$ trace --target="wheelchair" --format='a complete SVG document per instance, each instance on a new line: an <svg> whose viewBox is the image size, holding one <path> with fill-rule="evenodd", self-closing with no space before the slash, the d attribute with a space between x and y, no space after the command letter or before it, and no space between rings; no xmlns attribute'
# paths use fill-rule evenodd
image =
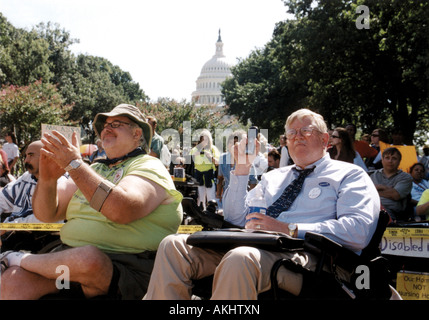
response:
<svg viewBox="0 0 429 320"><path fill-rule="evenodd" d="M271 272L271 290L259 294L258 299L265 300L315 299L356 300L389 300L393 294L397 294L391 285L393 278L388 260L382 256L379 246L384 232L390 220L388 212L381 210L376 230L368 246L358 255L332 240L322 235L308 232L303 243L303 249L315 255L319 260L315 271L311 271L299 265L288 259L279 259L273 266ZM184 197L182 201L183 211L191 218L191 223L203 226L203 231L209 231L232 228L241 228L224 220L222 216L216 213L216 201L209 202L206 210L202 211L193 198ZM297 297L279 288L277 282L277 273L282 266L303 275L303 287L299 296ZM198 280L194 280L193 295L203 300L210 299L213 276ZM37 247L30 251L38 253L51 252L60 242L58 234L54 233L42 239L36 239ZM339 278L336 271L339 267L351 274L350 281L346 282ZM360 267L365 268L367 276L365 286L359 281L362 276L359 272ZM15 249L22 249L22 243L15 243ZM34 237L31 237L24 242L33 244ZM50 300L59 298L50 296L42 298ZM331 270L326 272L326 265ZM33 232L32 236L38 234Z"/></svg>
<svg viewBox="0 0 429 320"><path fill-rule="evenodd" d="M237 226L232 224L227 221L225 221L222 215L217 214L217 201L213 200L208 201L207 208L203 212L202 207L198 206L195 199L188 197L184 197L182 200L182 205L184 216L190 218L189 224L194 225L198 225L202 226L204 231L215 230L223 228L240 228Z"/></svg>
<svg viewBox="0 0 429 320"><path fill-rule="evenodd" d="M303 243L303 250L313 254L317 257L318 261L315 271L311 271L297 264L289 259L280 259L273 265L270 276L271 280L271 290L259 294L258 299L263 300L313 299L340 300L388 300L395 296L399 296L391 285L393 281L393 274L388 260L381 255L380 245L382 237L390 220L389 214L381 209L376 230L370 242L360 255L358 255L340 244L320 234L308 232ZM182 204L185 211L194 218L196 222L203 224L203 230L217 230L227 228L239 228L223 220L223 217L215 214L215 204L210 204L204 213L191 198L183 198ZM284 266L292 271L303 275L303 287L298 297L278 288L277 278L278 270ZM213 276L193 281L193 295L203 300L210 299ZM351 275L348 281L341 280L338 274L339 268Z"/></svg>
<svg viewBox="0 0 429 320"><path fill-rule="evenodd" d="M285 259L280 260L275 263L271 271L272 299L278 299L281 294L277 284L276 276L280 267L286 267L296 272L302 273L304 281L300 297L306 299L385 300L389 300L393 294L391 285L393 278L389 261L381 255L379 245L390 218L387 212L381 210L376 230L368 246L362 250L362 255L358 255L332 240L320 234L308 232L305 237L303 249L315 255L318 259L316 270L312 272ZM349 281L341 280L337 273L339 267L351 275ZM324 266L328 266L329 271L325 271Z"/></svg>

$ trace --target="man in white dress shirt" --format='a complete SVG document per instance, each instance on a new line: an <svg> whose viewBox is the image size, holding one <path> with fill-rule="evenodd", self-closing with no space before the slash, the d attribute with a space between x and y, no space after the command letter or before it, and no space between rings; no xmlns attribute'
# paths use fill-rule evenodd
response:
<svg viewBox="0 0 429 320"><path fill-rule="evenodd" d="M284 190L298 175L298 171L306 168L315 167L313 172L307 177L298 196L287 211L281 212L277 218L257 213L250 213L245 200L253 194L246 191L249 171L253 159L250 155L245 163L238 161L235 170L231 172L230 184L224 198L224 214L226 220L249 229L280 231L291 235L291 228L295 237L303 238L306 232L311 231L325 235L357 253L367 246L376 228L380 207L380 200L374 185L366 173L358 166L344 162L331 160L326 151L329 136L322 116L307 109L301 109L290 115L285 124L288 148L295 165L277 169L264 174L260 183L264 191L264 197L268 207L280 197ZM175 235L166 237L160 244L146 299L190 299L192 290L192 279L198 279L214 274L212 299L257 299L258 294L271 289L270 272L274 262L282 258L290 258L309 269L313 269L318 261L310 254L303 251L294 253L284 252L272 252L250 247L238 247L225 254L186 245L186 235ZM281 267L278 275L279 287L297 296L301 291L303 276ZM246 138L235 146L235 156L239 158L244 156Z"/></svg>

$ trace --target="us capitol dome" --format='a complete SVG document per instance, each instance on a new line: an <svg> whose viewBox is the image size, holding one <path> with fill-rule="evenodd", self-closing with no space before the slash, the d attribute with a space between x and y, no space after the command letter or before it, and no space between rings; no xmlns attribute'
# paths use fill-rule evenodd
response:
<svg viewBox="0 0 429 320"><path fill-rule="evenodd" d="M225 81L229 77L233 77L230 70L231 64L227 60L223 52L223 43L221 39L220 29L219 34L216 44L216 51L214 56L203 65L200 75L196 81L196 90L192 94L192 101L197 105L212 105L221 106L225 105L221 92L221 83Z"/></svg>

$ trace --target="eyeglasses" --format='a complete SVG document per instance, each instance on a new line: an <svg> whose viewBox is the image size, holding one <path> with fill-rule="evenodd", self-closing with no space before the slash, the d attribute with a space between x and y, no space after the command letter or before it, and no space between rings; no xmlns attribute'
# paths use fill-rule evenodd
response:
<svg viewBox="0 0 429 320"><path fill-rule="evenodd" d="M372 137L379 137L379 135L377 134L371 134Z"/></svg>
<svg viewBox="0 0 429 320"><path fill-rule="evenodd" d="M300 132L302 136L307 137L311 136L313 133L313 131L317 131L320 132L320 131L314 128L310 127L303 127L299 129L288 129L285 134L287 138L288 139L292 139L297 135L298 131Z"/></svg>
<svg viewBox="0 0 429 320"><path fill-rule="evenodd" d="M338 138L339 140L340 137L335 135L331 135L332 138Z"/></svg>
<svg viewBox="0 0 429 320"><path fill-rule="evenodd" d="M112 128L116 128L114 129L118 128L123 125L131 125L131 123L119 121L120 120L114 120L114 121L110 123L106 122L104 123L103 128L104 129L110 126Z"/></svg>

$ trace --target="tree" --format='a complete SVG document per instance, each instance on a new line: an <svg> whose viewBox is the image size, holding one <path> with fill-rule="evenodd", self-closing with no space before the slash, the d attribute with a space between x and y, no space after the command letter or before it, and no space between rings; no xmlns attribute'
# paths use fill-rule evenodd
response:
<svg viewBox="0 0 429 320"><path fill-rule="evenodd" d="M164 132L169 144L171 132L177 132L180 140L176 139L169 145L177 146L179 143L183 148L184 144L191 141L184 141L184 136L191 135L191 139L197 139L195 135L198 134L199 130L206 129L210 130L214 139L216 138L216 133L222 134L224 130L230 129L232 131L243 126L238 124L236 117L227 116L227 109L210 106L203 106L197 107L192 103L188 103L184 101L180 102L166 98L161 98L156 102L147 102L137 103L137 107L146 115L154 116L157 120L157 133L161 134ZM224 137L218 137L220 140Z"/></svg>
<svg viewBox="0 0 429 320"><path fill-rule="evenodd" d="M23 141L27 143L41 138L41 124L71 125L65 120L70 110L70 106L64 105L61 95L57 92L57 88L53 84L43 83L40 79L27 86L2 86L0 94L0 116L1 120L0 127L6 131L14 131L18 141Z"/></svg>
<svg viewBox="0 0 429 320"><path fill-rule="evenodd" d="M148 98L140 87L138 83L134 82L129 72L125 72L106 59L82 54L76 57L70 50L70 45L79 42L57 24L47 23L40 23L30 31L15 28L0 14L0 85L26 86L41 78L44 84L50 83L56 86L60 95L64 98L64 104L72 106L72 110L68 114L68 120L79 123L85 129L97 113L111 110L115 106L120 103L130 103L134 104L138 101L147 101Z"/></svg>
<svg viewBox="0 0 429 320"><path fill-rule="evenodd" d="M400 129L404 132L408 143L412 144L413 136L420 119L428 111L428 63L429 41L428 30L429 4L424 2L384 1L359 1L355 4L348 1L334 0L336 1L320 1L318 6L301 9L301 15L308 14L302 20L302 27L306 37L302 37L304 63L309 66L309 103L319 108L331 124L343 124L348 121L356 122L366 129L371 130L377 126ZM370 29L359 29L355 26L359 15L356 10L359 5L368 6L370 14Z"/></svg>
<svg viewBox="0 0 429 320"><path fill-rule="evenodd" d="M50 70L49 53L49 45L45 40L40 38L35 30L28 32L22 29L17 29L10 25L4 17L0 13L0 24L2 31L0 38L0 84L28 85L30 83L42 78L46 81L50 81L54 73Z"/></svg>
<svg viewBox="0 0 429 320"><path fill-rule="evenodd" d="M370 0L353 2L342 0L321 0L316 2L308 0L286 0L285 4L296 19L281 22L276 25L272 39L264 48L254 52L232 69L234 78L225 81L223 92L231 113L238 115L242 121L262 122L277 133L283 130L284 119L276 121L276 116L283 118L298 108L310 107L324 116L330 126L339 126L351 121L366 131L376 127L399 128L405 133L408 143L412 143L416 128L428 128L426 118L429 107L429 35L428 28L429 2L390 0L382 1ZM361 12L355 12L359 5L368 6L370 14L370 29L357 29L356 22Z"/></svg>
<svg viewBox="0 0 429 320"><path fill-rule="evenodd" d="M242 123L246 125L249 120L252 124L262 128L270 129L270 136L272 131L278 134L284 132L283 126L286 118L285 110L281 107L285 99L286 99L283 86L281 85L280 72L280 66L277 59L272 56L272 48L269 43L263 50L257 50L251 53L248 58L239 62L236 66L231 69L233 76L225 81L222 85L222 92L226 98L226 102L229 107L228 112L237 116Z"/></svg>
<svg viewBox="0 0 429 320"><path fill-rule="evenodd" d="M75 62L75 57L70 50L70 46L80 41L71 37L70 33L63 29L61 29L59 23L52 24L51 22L45 23L41 22L32 30L37 34L39 38L44 40L48 44L50 69L53 74L51 81L52 83L61 85L63 81L67 78L69 74L72 70Z"/></svg>
<svg viewBox="0 0 429 320"><path fill-rule="evenodd" d="M80 121L81 124L85 125L94 118L97 113L110 111L115 106L121 103L128 103L135 104L139 101L146 101L148 98L138 84L133 81L129 73L121 70L118 66L114 66L111 62L104 58L86 55L80 55L78 56L72 69L67 76L62 79L59 89L66 102L73 103L73 109L70 115L71 120Z"/></svg>

